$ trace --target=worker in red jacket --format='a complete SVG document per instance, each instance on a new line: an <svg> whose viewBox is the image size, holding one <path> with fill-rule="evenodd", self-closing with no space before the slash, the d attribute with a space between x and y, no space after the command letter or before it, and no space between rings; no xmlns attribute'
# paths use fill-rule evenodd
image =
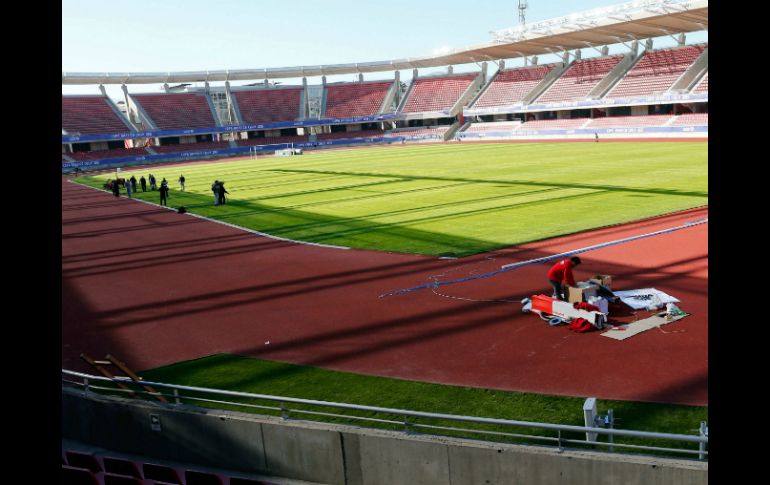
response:
<svg viewBox="0 0 770 485"><path fill-rule="evenodd" d="M574 256L569 259L564 259L559 261L551 267L547 274L549 281L553 288L553 298L566 301L566 294L562 282L566 282L569 286L575 286L575 282L572 269L582 263L581 258Z"/></svg>

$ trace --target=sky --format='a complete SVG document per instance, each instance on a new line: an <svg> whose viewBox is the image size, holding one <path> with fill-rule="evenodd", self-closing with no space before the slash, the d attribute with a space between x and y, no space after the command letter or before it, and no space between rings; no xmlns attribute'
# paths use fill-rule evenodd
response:
<svg viewBox="0 0 770 485"><path fill-rule="evenodd" d="M391 0L378 2L363 0L302 0L280 1L254 0L133 0L129 3L112 0L62 0L62 72L155 72L269 68L378 61L435 55L442 49L455 49L492 40L491 31L518 26L518 0L486 0L476 3L466 0ZM527 0L526 20L528 24L578 12L623 3L616 0ZM98 86L62 85L62 94L99 94ZM160 92L161 84L128 85L129 92ZM393 72L365 73L364 80L392 79ZM357 81L357 74L326 77L328 82ZM105 85L108 95L116 99L123 99L119 85ZM655 38L655 48L675 45L673 38ZM688 43L707 41L707 33L688 34ZM455 66L454 72L479 71L479 65ZM419 71L421 75L438 74L447 68L426 68ZM321 77L308 77L308 85L321 84ZM402 81L412 78L411 69L400 73ZM506 61L507 67L523 65L523 60ZM300 84L302 79L284 79L282 84ZM599 55L595 50L585 49L582 57ZM621 52L625 47L619 45L610 47L610 53ZM551 56L540 56L540 63L556 61ZM255 81L232 81L232 87ZM490 64L489 73L497 68Z"/></svg>

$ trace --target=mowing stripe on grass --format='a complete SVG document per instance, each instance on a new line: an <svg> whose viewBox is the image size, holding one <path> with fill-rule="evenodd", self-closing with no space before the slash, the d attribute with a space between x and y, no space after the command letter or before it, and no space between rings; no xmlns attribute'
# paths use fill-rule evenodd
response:
<svg viewBox="0 0 770 485"><path fill-rule="evenodd" d="M686 223L682 225L654 232L621 239L574 250L540 258L536 258L516 263L513 263L501 266L501 269L480 275L476 275L460 279L441 282L435 281L431 283L404 289L396 290L380 295L380 298L384 297L393 296L417 290L464 282L493 276L497 274L509 271L526 266L549 261L623 243L664 234L707 223L708 218L698 220Z"/></svg>

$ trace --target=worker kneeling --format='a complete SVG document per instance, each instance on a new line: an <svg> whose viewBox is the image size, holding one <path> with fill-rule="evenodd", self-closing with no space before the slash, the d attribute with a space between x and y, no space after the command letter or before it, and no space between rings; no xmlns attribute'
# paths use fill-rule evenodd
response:
<svg viewBox="0 0 770 485"><path fill-rule="evenodd" d="M559 261L551 267L547 274L550 283L553 288L553 293L552 298L567 301L567 296L563 282L570 286L576 286L575 280L571 269L582 263L580 257L574 256L569 259L564 259Z"/></svg>

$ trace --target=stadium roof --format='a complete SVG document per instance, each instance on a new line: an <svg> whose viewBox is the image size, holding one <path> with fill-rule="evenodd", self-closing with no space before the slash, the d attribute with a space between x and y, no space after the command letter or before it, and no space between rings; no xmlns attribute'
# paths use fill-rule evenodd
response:
<svg viewBox="0 0 770 485"><path fill-rule="evenodd" d="M708 0L637 0L618 5L577 13L524 26L493 32L492 42L455 49L441 55L382 61L330 65L251 69L183 72L123 73L62 73L62 84L142 84L272 79L389 71L463 64L556 53L569 50L595 47L708 29Z"/></svg>

